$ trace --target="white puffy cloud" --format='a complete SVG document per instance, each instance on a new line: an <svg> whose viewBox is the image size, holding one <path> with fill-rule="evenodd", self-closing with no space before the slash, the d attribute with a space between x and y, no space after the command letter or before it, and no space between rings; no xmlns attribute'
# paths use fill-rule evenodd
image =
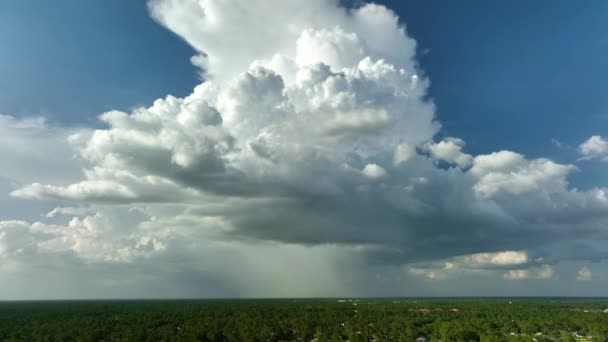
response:
<svg viewBox="0 0 608 342"><path fill-rule="evenodd" d="M550 279L554 278L555 274L555 268L549 265L544 265L544 266L537 270L537 278L540 279Z"/></svg>
<svg viewBox="0 0 608 342"><path fill-rule="evenodd" d="M579 281L590 281L592 276L592 272L591 271L588 267L584 266L578 270L576 279Z"/></svg>
<svg viewBox="0 0 608 342"><path fill-rule="evenodd" d="M409 267L408 272L413 276L436 280L445 279L454 279L460 276L466 275L470 276L475 275L483 275L490 278L497 275L502 274L502 278L509 280L522 280L526 279L549 280L554 279L556 274L555 267L547 264L543 264L543 258L532 260L526 251L501 251L503 252L483 253L478 253L450 258L446 260L435 261L430 263L419 263Z"/></svg>
<svg viewBox="0 0 608 342"><path fill-rule="evenodd" d="M474 254L468 257L469 261L475 264L482 264L505 265L512 265L523 264L528 262L528 254L524 251L502 251L504 252L486 253L480 253Z"/></svg>
<svg viewBox="0 0 608 342"><path fill-rule="evenodd" d="M547 280L552 279L555 275L555 271L553 267L549 265L544 265L538 268L526 269L520 269L510 270L504 273L504 278L508 280L521 280L532 279Z"/></svg>
<svg viewBox="0 0 608 342"><path fill-rule="evenodd" d="M602 137L598 135L594 135L587 140L579 146L579 152L583 155L583 159L592 159L596 158L600 159L604 161L608 160L608 141Z"/></svg>
<svg viewBox="0 0 608 342"><path fill-rule="evenodd" d="M425 148L429 153L432 158L450 163L455 164L463 168L469 166L473 158L468 154L462 152L465 142L461 139L452 137L448 137L437 143L432 142L425 145Z"/></svg>
<svg viewBox="0 0 608 342"><path fill-rule="evenodd" d="M527 270L520 269L522 270L510 270L504 274L504 278L510 280L519 280L528 279L530 276L530 272Z"/></svg>
<svg viewBox="0 0 608 342"><path fill-rule="evenodd" d="M367 177L373 179L377 179L382 178L386 176L386 170L380 166L379 166L375 164L368 164L363 168L362 173Z"/></svg>
<svg viewBox="0 0 608 342"><path fill-rule="evenodd" d="M478 177L494 172L510 172L525 164L525 158L523 155L510 151L504 151L494 152L490 154L476 156L474 160L474 164L471 169L470 172Z"/></svg>
<svg viewBox="0 0 608 342"><path fill-rule="evenodd" d="M407 144L399 144L395 149L395 150L393 158L393 162L394 166L396 166L402 163L406 162L412 158L416 155L416 151L414 146Z"/></svg>
<svg viewBox="0 0 608 342"><path fill-rule="evenodd" d="M556 163L548 159L542 158L527 161L524 156L510 151L501 151L485 155L476 156L473 160L473 165L469 172L479 179L474 187L475 193L482 197L491 197L500 192L504 192L516 195L533 191L560 192L567 188L566 176L577 168L573 165L565 165Z"/></svg>
<svg viewBox="0 0 608 342"><path fill-rule="evenodd" d="M4 257L16 262L25 255L38 256L69 253L86 262L130 262L136 257L148 256L152 253L164 251L165 244L154 236L163 233L158 231L147 232L137 226L141 221L141 217L146 213L131 210L127 212L104 209L90 215L71 218L67 224L47 224L39 222L30 223L22 221L0 221L0 239Z"/></svg>
<svg viewBox="0 0 608 342"><path fill-rule="evenodd" d="M548 280L552 279L555 275L555 271L553 267L548 265L544 265L541 267L529 269L522 269L510 270L504 273L503 277L508 280L522 280L531 279Z"/></svg>
<svg viewBox="0 0 608 342"><path fill-rule="evenodd" d="M319 30L309 29L304 30L297 40L296 47L295 60L296 64L302 66L313 65L321 61L337 70L343 67L353 65L357 63L362 59L367 56L366 49L355 32L345 32L340 26L336 26L331 29L324 28Z"/></svg>

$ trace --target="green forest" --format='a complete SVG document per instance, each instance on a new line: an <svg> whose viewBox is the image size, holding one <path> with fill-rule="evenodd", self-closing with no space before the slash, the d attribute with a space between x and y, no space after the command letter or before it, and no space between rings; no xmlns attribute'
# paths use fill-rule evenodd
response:
<svg viewBox="0 0 608 342"><path fill-rule="evenodd" d="M0 340L7 341L416 341L608 341L608 300L578 299L408 299L332 299L230 300L131 300L109 301L46 301L0 302Z"/></svg>

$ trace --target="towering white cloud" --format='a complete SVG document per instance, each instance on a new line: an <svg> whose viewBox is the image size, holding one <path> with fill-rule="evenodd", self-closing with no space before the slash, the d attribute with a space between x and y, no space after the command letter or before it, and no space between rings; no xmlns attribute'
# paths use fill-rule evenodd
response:
<svg viewBox="0 0 608 342"><path fill-rule="evenodd" d="M383 6L368 4L356 9L348 10L340 6L337 0L286 1L274 0L261 2L254 5L238 0L221 1L207 0L184 1L174 0L153 0L148 3L153 17L191 44L200 53L192 60L202 68L207 76L215 80L230 80L249 68L252 63L270 63L282 71L322 62L337 71L345 67L353 67L367 55L374 60L384 59L387 63L410 72L414 71L415 41L406 35L403 25L399 25L397 16L390 10Z"/></svg>
<svg viewBox="0 0 608 342"><path fill-rule="evenodd" d="M99 116L110 127L94 131L90 136L77 136L72 139L82 158L93 165L86 172L86 180L64 187L36 183L13 192L18 197L50 197L69 200L114 201L173 201L180 196L190 197L205 194L240 196L294 195L298 193L345 193L362 180L343 176L343 165L362 170L360 176L376 179L386 177L389 165L385 157L399 146L396 160L400 163L412 157L415 151L404 147L423 144L431 139L439 128L432 103L424 99L428 82L417 75L414 41L407 36L394 13L384 7L370 4L348 10L331 1L285 3L281 1L255 6L240 2L200 1L151 1L149 7L154 17L199 50L206 81L185 98L169 97L155 101L152 106L128 113L113 111ZM274 14L263 25L256 20L270 11ZM149 190L163 186L163 191Z"/></svg>

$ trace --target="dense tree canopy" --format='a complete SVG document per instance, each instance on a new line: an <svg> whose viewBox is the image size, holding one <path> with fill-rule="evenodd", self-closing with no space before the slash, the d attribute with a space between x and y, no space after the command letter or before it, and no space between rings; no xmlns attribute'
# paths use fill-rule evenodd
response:
<svg viewBox="0 0 608 342"><path fill-rule="evenodd" d="M500 299L457 300L441 299L286 299L282 300L186 300L164 301L94 301L8 302L0 303L0 341L56 341L60 340L95 341L358 341L413 341L420 337L435 341L608 341L608 301L592 300L522 299L518 300Z"/></svg>

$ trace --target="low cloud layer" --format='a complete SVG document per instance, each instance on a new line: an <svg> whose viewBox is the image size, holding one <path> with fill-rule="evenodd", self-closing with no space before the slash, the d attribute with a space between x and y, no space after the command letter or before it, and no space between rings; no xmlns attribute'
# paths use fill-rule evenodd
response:
<svg viewBox="0 0 608 342"><path fill-rule="evenodd" d="M152 17L198 50L192 60L206 80L184 98L166 97L130 112L112 111L100 114L104 129L54 129L42 122L0 117L0 130L16 134L1 138L24 145L19 161L7 150L0 150L15 168L28 168L29 162L48 163L51 168L35 170L41 179L23 178L15 170L1 175L16 185L10 196L16 199L53 201L55 208L30 221L0 221L0 266L6 273L46 267L50 264L72 265L74 272L108 267L118 273L130 267L145 279L152 274L179 282L182 295L306 295L375 294L371 281L357 282L373 273L377 288L403 295L407 285L381 283L397 271L399 279L441 280L459 275L484 276L500 280L555 280L561 262L585 262L605 260L608 217L607 189L599 186L584 190L569 187L568 176L580 169L576 166L505 150L479 155L467 154L464 137L436 138L442 127L428 93L429 82L415 60L416 44L391 10L373 3L346 10L335 1L266 1L253 7L247 1L191 1L155 0L148 3ZM27 148L45 150L35 141L24 143L20 131L37 135L42 145L60 138L60 153L53 156L69 176L52 178L54 163ZM579 147L584 158L606 158L608 151L604 139L595 135ZM591 273L587 267L570 279L591 280ZM245 276L253 279L250 288L237 285ZM165 289L154 289L149 294L174 296ZM198 290L184 289L197 282L205 283ZM297 264L302 276L294 278L293 265ZM304 280L318 276L323 285Z"/></svg>

